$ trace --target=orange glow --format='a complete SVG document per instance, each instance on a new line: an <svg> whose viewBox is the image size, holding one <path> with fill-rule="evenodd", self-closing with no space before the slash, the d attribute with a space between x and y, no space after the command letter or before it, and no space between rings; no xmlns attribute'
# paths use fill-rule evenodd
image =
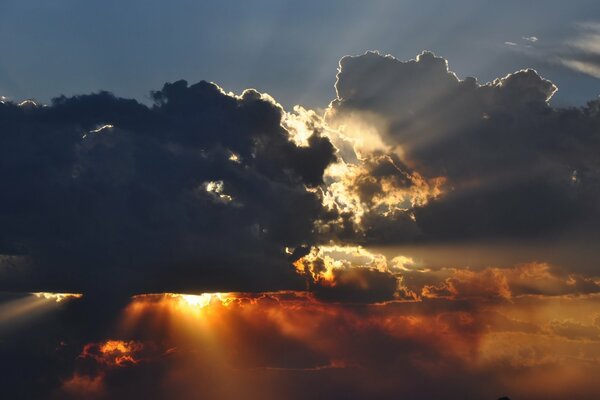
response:
<svg viewBox="0 0 600 400"><path fill-rule="evenodd" d="M103 392L103 376L100 375L92 377L80 374L76 374L64 381L62 387L63 391L70 395L82 398L94 398Z"/></svg>
<svg viewBox="0 0 600 400"><path fill-rule="evenodd" d="M213 293L190 294L174 293L140 294L133 297L132 307L141 307L147 304L152 304L159 305L163 307L167 306L188 313L196 313L201 312L206 308L212 305L217 305L226 306L237 298L236 293Z"/></svg>
<svg viewBox="0 0 600 400"><path fill-rule="evenodd" d="M129 365L137 364L142 358L141 354L144 352L144 344L134 341L112 340L108 340L100 343L90 343L85 345L79 357L82 359L91 359L100 365L107 367L123 367Z"/></svg>
<svg viewBox="0 0 600 400"><path fill-rule="evenodd" d="M322 246L315 248L308 254L293 263L297 273L303 276L307 276L314 281L319 282L326 285L335 286L335 270L349 270L355 268L367 268L385 272L389 271L386 258L381 255L372 253L360 246L339 246L331 245L329 246Z"/></svg>
<svg viewBox="0 0 600 400"><path fill-rule="evenodd" d="M211 304L211 302L216 301L220 302L222 304L227 304L228 295L221 293L203 293L199 295L173 294L174 298L179 298L190 306L204 308Z"/></svg>
<svg viewBox="0 0 600 400"><path fill-rule="evenodd" d="M528 264L501 273L493 269L478 273L460 270L442 271L439 287L429 287L431 295L412 302L390 301L385 303L357 305L319 302L308 292L287 291L263 293L147 294L135 296L125 310L112 339L85 345L80 357L85 362L64 384L64 391L80 389L81 399L87 392L100 386L111 399L110 383L114 376L134 368L161 368L160 385L170 395L175 389L180 398L192 398L210 388L209 398L277 399L286 397L288 379L311 376L317 381L336 377L349 387L365 391L378 387L410 388L411 382L443 376L477 382L476 377L487 376L482 384L470 383L468 389L481 397L503 393L507 387L510 394L530 398L569 398L569 380L580 383L577 394L598 389L595 383L585 384L586 380L600 372L600 317L598 310L600 295L556 296L517 296L519 279L550 281L553 291L557 278L549 268ZM492 376L484 375L497 370L502 372ZM553 383L548 386L541 384L548 379Z"/></svg>
<svg viewBox="0 0 600 400"><path fill-rule="evenodd" d="M103 344L100 349L101 353L108 356L112 355L114 360L114 364L118 366L122 366L129 363L135 364L138 361L132 356L133 350L133 344L120 341L110 341L110 340Z"/></svg>
<svg viewBox="0 0 600 400"><path fill-rule="evenodd" d="M58 303L66 300L75 299L83 298L83 294L79 293L63 293L43 292L35 292L31 293L38 298L46 299L48 300L52 300Z"/></svg>

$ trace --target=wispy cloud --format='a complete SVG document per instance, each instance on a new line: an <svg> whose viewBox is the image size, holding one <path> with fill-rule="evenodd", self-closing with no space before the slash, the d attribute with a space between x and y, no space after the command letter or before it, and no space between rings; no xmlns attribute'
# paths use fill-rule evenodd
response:
<svg viewBox="0 0 600 400"><path fill-rule="evenodd" d="M571 69L594 77L600 79L600 64L572 59L561 59L561 63L565 66Z"/></svg>
<svg viewBox="0 0 600 400"><path fill-rule="evenodd" d="M565 42L565 47L560 53L557 58L559 63L572 70L600 79L600 23L596 22L585 22L577 25L577 34Z"/></svg>

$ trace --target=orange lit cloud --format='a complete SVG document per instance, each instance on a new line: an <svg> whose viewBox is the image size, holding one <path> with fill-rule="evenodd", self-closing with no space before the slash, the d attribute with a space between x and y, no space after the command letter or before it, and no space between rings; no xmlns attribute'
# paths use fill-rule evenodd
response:
<svg viewBox="0 0 600 400"><path fill-rule="evenodd" d="M487 299L508 300L514 297L523 296L573 296L600 293L600 280L573 273L568 273L545 263L528 263L518 265L512 268L488 268L481 270L473 270L462 268L450 268L432 271L405 273L407 279L413 279L413 284L422 284L421 294L425 297L443 297L451 299L463 299L474 298L483 300ZM435 283L426 283L427 280L438 281Z"/></svg>
<svg viewBox="0 0 600 400"><path fill-rule="evenodd" d="M144 382L150 398L163 398L167 395L185 399L197 398L220 399L242 397L252 399L305 398L330 395L332 390L346 394L346 398L363 398L369 394L391 399L400 392L413 393L415 398L454 397L497 398L506 393L514 397L561 399L569 392L587 398L599 388L591 376L600 372L599 296L568 297L512 296L509 301L489 302L486 296L493 293L506 300L505 286L499 284L490 292L480 293L477 284L493 280L504 281L496 273L486 272L477 277L463 272L454 275L452 298L423 296L420 302L391 302L367 305L325 303L304 292L241 293L186 295L169 293L135 296L124 311L113 339L84 345L76 372L64 381L62 391L77 398L87 398L94 389L98 398L120 398L129 386ZM458 280L474 282L473 290L465 292ZM557 379L547 387L540 383L545 379ZM570 381L579 383L580 387L564 386ZM146 382L148 374L157 378L155 382Z"/></svg>
<svg viewBox="0 0 600 400"><path fill-rule="evenodd" d="M86 344L80 356L82 358L92 358L99 364L110 366L124 366L130 364L136 364L140 361L136 358L136 354L140 353L143 349L143 344L134 341L108 340L102 343Z"/></svg>

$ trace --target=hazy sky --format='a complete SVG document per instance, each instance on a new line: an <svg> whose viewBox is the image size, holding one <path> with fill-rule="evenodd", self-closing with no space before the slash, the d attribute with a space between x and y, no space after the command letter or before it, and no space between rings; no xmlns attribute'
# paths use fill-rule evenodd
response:
<svg viewBox="0 0 600 400"><path fill-rule="evenodd" d="M13 99L35 98L44 102L60 94L72 95L105 89L122 96L148 101L148 90L160 88L164 82L183 78L193 83L202 79L215 82L236 93L250 86L270 93L287 107L297 103L323 108L334 96L333 86L338 60L344 55L376 50L404 59L413 58L423 50L430 50L449 60L450 66L460 77L475 76L484 82L525 67L533 67L561 88L554 100L555 105L580 104L597 96L600 91L597 69L586 68L587 74L571 70L560 61L572 42L586 34L581 24L600 21L600 3L594 0L504 1L457 0L453 1L292 1L172 0L166 8L164 1L151 0L115 1L39 0L17 1L3 0L0 7L0 94ZM533 42L524 37L539 39Z"/></svg>

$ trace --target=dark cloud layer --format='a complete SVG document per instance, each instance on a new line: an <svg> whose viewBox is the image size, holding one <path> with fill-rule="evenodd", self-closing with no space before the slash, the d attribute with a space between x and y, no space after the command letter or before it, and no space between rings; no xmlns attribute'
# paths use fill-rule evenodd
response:
<svg viewBox="0 0 600 400"><path fill-rule="evenodd" d="M0 203L0 288L7 290L42 290L87 292L107 291L116 297L138 292L304 289L305 279L291 264L310 252L310 246L333 242L377 245L499 239L564 237L593 246L598 234L600 187L600 106L596 100L581 108L558 109L546 103L558 88L532 70L523 70L483 85L472 78L458 79L444 59L427 52L408 62L370 52L341 60L336 85L337 95L322 122L314 111L305 123L310 134L301 145L286 123L286 112L270 97L249 89L239 96L224 93L218 86L204 82L189 86L185 80L167 84L152 94L153 107L106 93L57 98L47 107L28 102L0 104L0 181L4 187ZM357 302L385 301L396 296L397 276L376 268L356 269L347 266L329 269L329 280L308 279L308 288L323 300ZM324 178L328 166L340 160L354 166L352 174L341 182L358 204L344 209L323 199L336 184ZM376 130L382 145L364 144L362 150L332 135L330 130L360 119L359 135Z"/></svg>
<svg viewBox="0 0 600 400"><path fill-rule="evenodd" d="M371 52L341 59L336 85L337 95L323 119L313 111L295 114L297 121L306 116L307 136L290 128L289 115L270 97L249 89L239 96L224 93L218 86L203 81L191 86L184 81L165 84L161 90L152 93L153 107L106 93L56 98L48 107L29 102L0 104L0 224L0 289L91 292L100 289L113 293L301 289L306 283L291 265L314 245L356 243L375 245L533 238L543 242L550 237L571 240L593 250L600 223L600 101L593 101L581 108L553 108L547 102L558 88L529 68L482 85L473 78L458 79L444 59L427 52L408 62ZM312 286L325 299L389 299L395 278L372 271L332 270L337 287ZM355 134L363 143L349 141L331 133L349 122L361 121ZM339 161L353 168L348 176L331 180L326 168ZM353 199L346 208L328 200L342 192ZM374 283L363 291L364 282Z"/></svg>
<svg viewBox="0 0 600 400"><path fill-rule="evenodd" d="M324 168L335 159L334 148L327 138L314 134L302 148L294 144L281 124L283 109L269 97L249 89L239 97L226 94L214 84L202 82L190 86L184 81L177 81L152 94L155 104L150 108L135 101L118 98L106 92L83 96L55 98L50 106L7 103L0 104L0 179L3 194L0 198L0 253L4 255L0 272L0 286L6 290L86 291L108 288L113 291L233 289L256 290L303 284L295 275L283 249L311 243L314 221L327 217L317 193L305 189L321 185Z"/></svg>

